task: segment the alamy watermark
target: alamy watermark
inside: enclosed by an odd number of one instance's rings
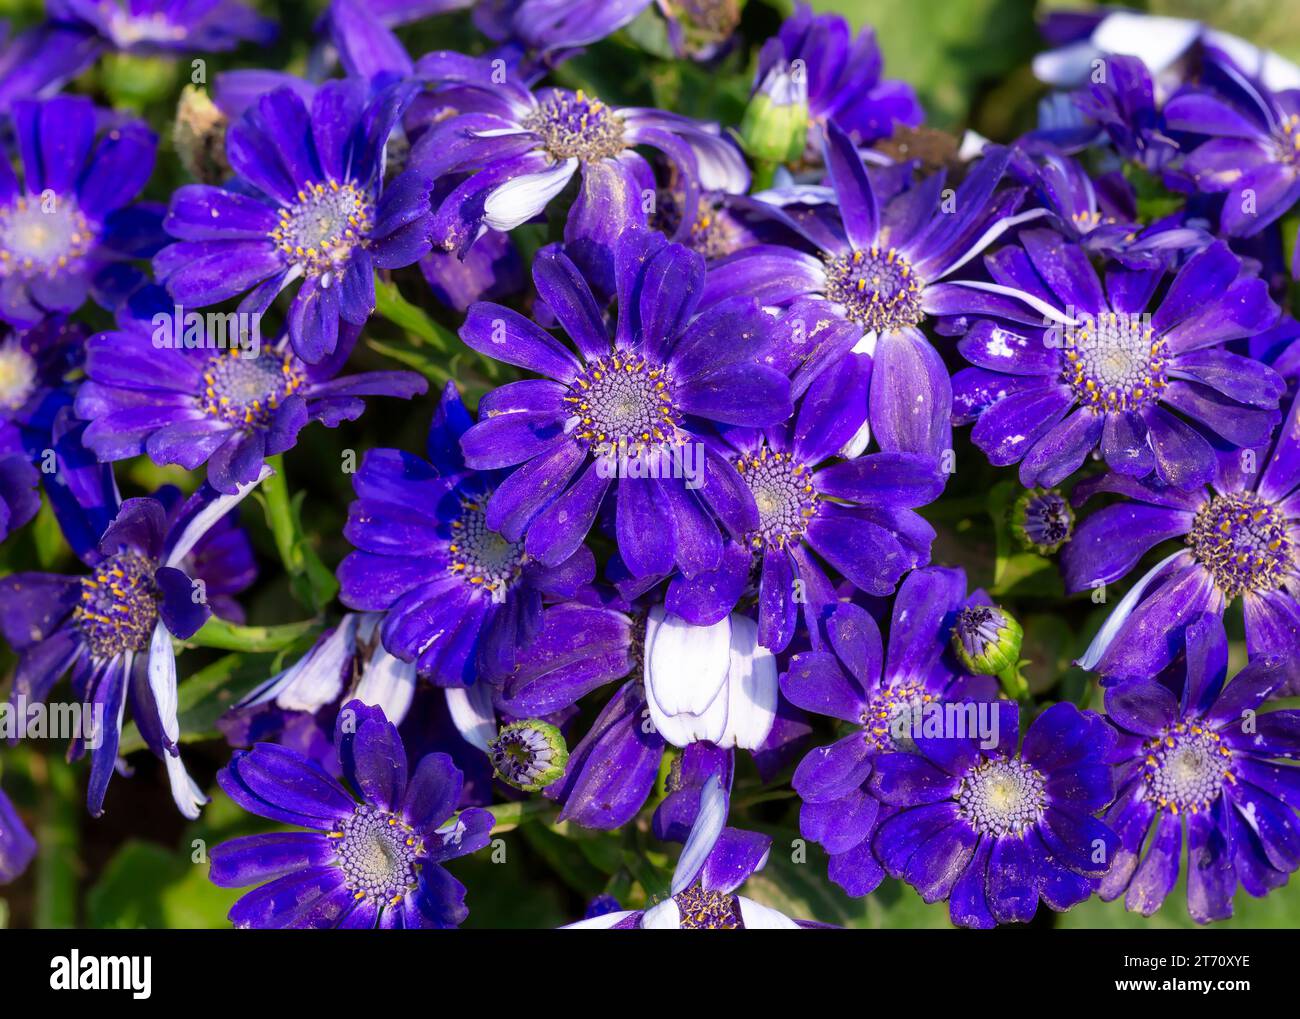
[[[81,703],[77,702],[48,704],[42,701],[28,701],[26,694],[18,693],[12,701],[0,702],[0,741],[26,739],[82,740],[89,750],[97,749],[102,742],[104,733],[104,712],[102,703]]]
[[[174,305],[172,312],[157,312],[152,319],[152,344],[157,349],[180,350],[235,350],[254,358],[259,355],[261,348],[260,314],[241,312],[206,312],[186,311],[182,305]]]

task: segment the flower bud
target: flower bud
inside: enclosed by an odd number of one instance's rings
[[[781,59],[769,69],[747,107],[740,126],[740,136],[747,152],[755,158],[775,163],[781,163],[797,159],[804,153],[809,116],[807,93],[806,71],[799,60],[792,65]]]
[[[957,658],[968,671],[977,675],[997,675],[1015,667],[1019,661],[1023,635],[1022,626],[1008,613],[996,606],[972,605],[959,610],[952,634],[952,644]]]
[[[1012,531],[1023,546],[1044,555],[1053,554],[1071,538],[1074,521],[1074,513],[1069,503],[1061,493],[1055,489],[1034,488],[1027,490],[1017,499],[1012,508],[1010,522]]]
[[[187,85],[181,95],[173,128],[173,143],[183,166],[198,181],[208,184],[220,184],[230,172],[225,156],[226,117],[214,104],[203,89],[192,85]]]
[[[497,736],[488,742],[488,753],[497,776],[508,784],[523,791],[534,792],[549,786],[563,776],[568,758],[567,744],[563,736],[555,726],[537,719],[527,719],[502,726]]]

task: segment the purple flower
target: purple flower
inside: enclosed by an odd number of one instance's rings
[[[37,487],[41,478],[28,457],[17,429],[8,423],[0,423],[0,542],[35,517],[40,508],[41,502]]]
[[[36,854],[37,843],[24,826],[13,804],[0,789],[0,884],[11,882],[21,875]]]
[[[1008,306],[1003,318],[1022,323],[1012,326],[989,320],[978,321],[958,346],[973,367],[962,370],[953,380],[959,422],[976,422],[970,438],[997,467],[1019,462],[1024,486],[1053,486],[1072,474],[1097,447],[1110,469],[1129,477],[1150,477],[1185,490],[1207,483],[1214,469],[1214,444],[1243,448],[1264,443],[1279,416],[1275,406],[1285,387],[1271,368],[1223,349],[1225,343],[1266,329],[1279,314],[1263,281],[1246,275],[1241,261],[1220,241],[1185,262],[1159,300],[1153,300],[1164,271],[1113,268],[1105,274],[1105,290],[1083,252],[1051,231],[1032,230],[1021,234],[1022,247],[1007,247],[985,260],[997,286],[1013,287],[1032,295],[1039,318]]]
[[[434,121],[413,143],[410,164],[432,180],[454,173],[460,181],[435,211],[432,228],[433,241],[462,256],[486,228],[507,232],[540,214],[577,174],[581,185],[565,226],[566,251],[607,291],[612,290],[617,245],[624,234],[647,225],[646,196],[655,194],[655,174],[636,146],[658,149],[672,162],[685,195],[683,217],[694,222],[700,190],[742,193],[749,189],[749,172],[738,149],[718,128],[655,109],[611,107],[586,94],[547,88],[534,93],[514,77],[496,82],[489,62],[432,53],[417,63],[416,75],[445,87],[432,98],[443,100],[457,115]]]
[[[714,774],[704,786],[697,816],[676,865],[668,897],[645,910],[608,912],[567,926],[571,928],[632,929],[793,929],[805,926],[779,912],[735,892],[753,874],[765,867],[770,849],[771,837],[725,826],[730,801],[721,774]]]
[[[806,76],[809,113],[814,124],[822,125],[832,120],[859,146],[892,136],[897,126],[918,127],[924,122],[924,111],[912,87],[902,81],[882,78],[883,60],[872,29],[866,27],[854,39],[849,21],[835,13],[814,14],[807,3],[797,3],[794,14],[783,23],[777,37],[767,41],[760,53],[755,82],[761,82],[778,62],[802,61],[802,73]]]
[[[1186,156],[1185,168],[1201,191],[1224,194],[1219,228],[1228,236],[1243,237],[1254,235],[1286,214],[1300,199],[1300,88],[1273,92],[1260,82],[1250,79],[1225,58],[1210,78],[1221,85],[1220,94],[1188,89],[1170,100],[1166,108],[1166,117],[1173,128],[1211,137]],[[1300,260],[1292,266],[1293,275],[1300,275]]]
[[[873,355],[869,420],[881,448],[939,457],[950,445],[951,388],[946,367],[918,326],[929,315],[949,316],[980,309],[995,299],[1015,303],[1004,293],[987,294],[987,285],[945,280],[1016,223],[1046,214],[1042,209],[1011,215],[1023,194],[1019,189],[995,193],[1009,156],[1002,150],[987,153],[953,195],[944,200],[945,177],[940,173],[886,200],[881,181],[873,182],[848,136],[832,121],[826,131],[825,158],[837,205],[815,206],[813,215],[797,217],[773,204],[768,211],[812,246],[816,254],[778,245],[755,245],[711,267],[703,302],[705,307],[736,294],[752,294],[768,305],[791,305],[784,324],[789,338],[783,361],[800,367],[793,386],[798,396],[821,370],[853,351]],[[789,196],[799,201],[806,189]]]
[[[875,888],[885,875],[871,850],[871,837],[881,819],[890,815],[868,783],[879,755],[912,747],[912,718],[927,706],[995,700],[998,686],[992,678],[967,675],[952,655],[950,635],[961,606],[988,603],[982,596],[966,597],[966,579],[962,571],[927,567],[914,572],[902,584],[895,599],[887,656],[876,620],[859,606],[845,602],[834,608],[826,624],[830,649],[796,653],[779,680],[783,695],[798,708],[846,721],[853,729],[836,743],[812,750],[796,768],[792,785],[801,798],[800,829],[805,837],[821,843],[830,856],[829,877],[852,895],[863,896]]]
[[[189,184],[174,193],[164,226],[179,241],[157,253],[154,270],[178,304],[201,308],[245,293],[239,311],[260,315],[284,289],[299,285],[288,310],[288,331],[295,353],[307,363],[318,363],[336,350],[341,323],[362,327],[375,307],[374,270],[400,268],[418,261],[428,250],[428,184],[420,174],[408,171],[383,185],[384,144],[417,87],[413,84],[394,85],[370,97],[364,81],[329,81],[315,90],[309,107],[294,90],[283,86],[265,95],[229,128],[226,155],[237,179],[231,189]]]
[[[998,701],[995,746],[970,734],[915,738],[917,753],[891,753],[876,759],[870,781],[872,794],[897,811],[881,824],[874,840],[875,853],[886,871],[916,888],[926,902],[948,900],[950,919],[958,926],[982,928],[1033,920],[1040,900],[1061,912],[1089,898],[1120,849],[1117,835],[1095,816],[1115,795],[1108,759],[1116,742],[1116,733],[1097,713],[1081,711],[1069,702],[1057,703],[1038,716],[1029,727],[1019,752],[1018,705]]]
[[[1271,695],[1300,675],[1300,659],[1295,642],[1281,655],[1257,656],[1227,685],[1228,644],[1221,620],[1212,614],[1198,616],[1185,630],[1186,657],[1172,675],[1132,680],[1106,690],[1105,711],[1122,736],[1114,754],[1118,794],[1104,818],[1121,839],[1112,869],[1100,886],[1100,897],[1108,902],[1124,894],[1126,909],[1149,916],[1158,910],[1178,879],[1185,831],[1188,852],[1187,909],[1200,924],[1232,916],[1232,898],[1239,884],[1257,898],[1282,885],[1300,865],[1300,818],[1296,817],[1295,791],[1300,780],[1300,767],[1284,761],[1300,759],[1300,710],[1259,712]]]
[[[15,177],[6,158],[0,158],[0,318],[20,327],[37,325],[47,314],[76,312],[93,289],[109,286],[107,269],[118,260],[151,254],[158,235],[156,209],[128,205],[146,184],[153,167],[157,139],[143,123],[106,114],[101,122],[91,101],[82,97],[61,97],[41,102],[22,99],[13,106],[13,126],[23,170],[22,181]]]
[[[489,0],[475,5],[474,20],[477,28],[494,41],[516,45],[529,52],[545,57],[552,63],[574,50],[603,39],[629,23],[650,4],[652,0]]]
[[[204,327],[201,314],[171,306],[161,288],[151,287],[133,299],[117,330],[96,335],[87,343],[86,380],[77,393],[76,414],[90,422],[83,441],[102,461],[111,462],[147,453],[158,465],[178,464],[191,471],[207,463],[209,481],[218,491],[231,493],[256,479],[266,457],[292,449],[303,426],[316,419],[331,427],[360,416],[364,408],[362,397],[380,395],[408,398],[425,392],[426,380],[412,372],[371,372],[335,378],[347,359],[360,329],[347,325],[332,355],[317,364],[305,364],[289,347],[286,338],[263,348],[257,335],[237,332],[236,316],[214,315],[219,333]]]
[[[260,16],[249,6],[236,0],[202,0],[178,3],[174,0],[46,0],[47,16],[62,24],[82,25],[94,31],[117,50],[142,54],[229,51],[245,41],[266,45],[275,39],[276,23]]]
[[[236,803],[253,814],[309,831],[244,836],[213,847],[209,880],[222,887],[241,887],[266,882],[239,899],[228,914],[231,922],[239,928],[453,928],[466,919],[465,889],[442,865],[487,846],[494,818],[486,809],[468,808],[456,813],[464,777],[446,754],[432,753],[419,760],[409,778],[406,750],[395,726],[377,709],[354,700],[340,710],[334,734],[338,760],[350,792],[314,761],[293,750],[262,742],[249,751],[237,751],[217,776],[220,786]]]
[[[732,607],[757,575],[759,643],[775,652],[784,651],[796,634],[800,605],[810,640],[820,643],[819,627],[827,610],[839,597],[821,561],[827,563],[859,589],[874,595],[889,595],[907,570],[927,564],[934,531],[913,509],[936,499],[943,490],[945,477],[929,457],[908,453],[880,452],[832,463],[837,455],[853,455],[865,441],[866,399],[871,364],[868,358],[843,357],[816,377],[791,420],[765,430],[736,428],[724,429],[725,446],[718,447],[734,465],[754,499],[758,514],[758,526],[725,549],[718,569],[693,578],[675,577],[668,586],[667,608],[697,624],[713,623]]]
[[[1180,153],[1178,142],[1169,136],[1166,116],[1162,113],[1152,78],[1143,62],[1138,57],[1110,54],[1102,61],[1101,72],[1090,80],[1087,88],[1074,94],[1074,101],[1078,108],[1105,131],[1112,145],[1122,157],[1133,161],[1149,171],[1158,172],[1166,168]]]
[[[1188,492],[1111,474],[1079,485],[1073,494],[1076,506],[1098,492],[1113,492],[1127,499],[1093,514],[1079,526],[1062,556],[1066,585],[1072,592],[1111,583],[1130,572],[1144,554],[1166,539],[1181,538],[1183,544],[1138,579],[1114,608],[1079,664],[1099,672],[1104,680],[1153,677],[1183,649],[1182,629],[1203,611],[1222,616],[1229,603],[1241,599],[1249,656],[1289,652],[1300,638],[1300,406],[1295,399],[1270,448],[1220,455],[1211,487]]]
[[[93,31],[82,25],[57,22],[47,20],[28,29],[11,38],[6,33],[7,25],[0,23],[0,114],[7,114],[14,100],[46,97],[54,94],[67,82],[79,75],[93,64],[102,50],[102,44]]]
[[[45,701],[60,678],[71,669],[73,692],[91,720],[73,741],[70,756],[92,755],[86,805],[93,815],[101,815],[106,788],[115,769],[125,706],[130,700],[133,718],[148,746],[165,762],[174,800],[184,816],[195,818],[206,799],[180,762],[176,662],[172,640],[190,638],[213,613],[205,591],[227,594],[252,581],[246,543],[221,543],[219,523],[252,488],[250,484],[234,495],[220,495],[207,485],[171,513],[158,498],[137,498],[124,501],[94,547],[82,555],[91,572],[81,577],[41,573],[16,573],[0,580],[0,629],[19,656],[12,693],[31,702]]]
[[[466,685],[478,679],[497,680],[513,670],[517,650],[528,643],[540,623],[543,594],[567,596],[594,577],[594,558],[581,541],[553,566],[535,561],[519,540],[504,536],[492,525],[488,509],[502,479],[498,474],[467,469],[459,441],[473,423],[452,382],[448,384],[428,436],[427,461],[397,449],[370,450],[353,480],[358,499],[350,506],[345,535],[356,548],[339,566],[343,602],[356,610],[387,611],[381,629],[384,647],[401,661],[417,663],[418,671],[442,686]]]
[[[771,343],[773,321],[751,297],[723,301],[694,318],[705,280],[703,258],[652,233],[642,231],[623,241],[618,262],[618,318],[613,337],[587,283],[567,256],[553,246],[538,253],[532,270],[539,293],[578,351],[574,352],[528,319],[504,307],[482,303],[472,306],[459,335],[474,350],[546,377],[507,384],[482,399],[480,420],[461,439],[467,465],[480,470],[519,467],[494,491],[487,505],[486,524],[545,565],[558,566],[582,544],[607,494],[613,489],[615,534],[621,559],[634,576],[663,575],[676,566],[689,577],[718,568],[724,545],[714,513],[734,537],[752,532],[759,523],[753,499],[734,467],[704,442],[709,422],[756,427],[774,424],[790,415],[789,384],[783,373],[757,362]]]

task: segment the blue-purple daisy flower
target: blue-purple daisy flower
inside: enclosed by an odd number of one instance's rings
[[[540,623],[544,595],[568,596],[595,577],[594,557],[581,541],[553,566],[535,560],[520,541],[505,536],[493,526],[488,508],[501,482],[500,474],[468,468],[461,452],[461,440],[473,423],[453,383],[447,385],[426,442],[426,459],[396,449],[369,450],[353,481],[358,499],[351,505],[344,534],[356,548],[339,566],[343,602],[358,610],[387,611],[381,630],[385,648],[402,661],[417,663],[418,671],[443,686],[470,684],[478,678],[496,680],[512,671],[517,651],[528,643]],[[497,408],[485,398],[480,409],[487,416]]]
[[[796,929],[803,925],[780,912],[735,892],[750,876],[765,867],[770,849],[771,837],[754,832],[726,827],[730,799],[721,774],[714,774],[703,786],[698,813],[675,867],[668,897],[644,910],[617,910],[568,925],[568,929]]]
[[[1246,644],[1250,656],[1285,653],[1300,645],[1300,399],[1296,399],[1269,449],[1220,455],[1212,485],[1187,492],[1110,474],[1079,485],[1073,497],[1077,505],[1099,492],[1114,492],[1126,499],[1095,512],[1079,525],[1062,558],[1067,587],[1074,592],[1111,583],[1128,574],[1146,553],[1168,539],[1180,539],[1182,544],[1139,578],[1112,611],[1080,663],[1107,678],[1145,678],[1157,674],[1182,650],[1185,624],[1205,611],[1222,617],[1228,605],[1240,599],[1244,615]]]
[[[769,305],[791,305],[784,324],[785,362],[799,366],[794,388],[799,394],[822,369],[854,351],[874,356],[870,396],[870,426],[881,448],[940,457],[950,446],[951,384],[942,359],[918,327],[928,317],[970,313],[997,301],[1013,303],[1006,290],[989,294],[990,284],[946,279],[1016,223],[1047,214],[1040,208],[1013,216],[1024,189],[997,190],[1008,160],[1006,151],[989,150],[947,201],[941,196],[946,184],[942,172],[884,201],[873,181],[848,135],[832,121],[825,132],[825,160],[837,204],[815,207],[819,215],[794,216],[788,207],[769,206],[769,215],[793,230],[812,251],[770,244],[748,248],[712,266],[703,304],[750,293]]]
[[[985,604],[987,599],[977,594],[968,599],[963,571],[925,567],[905,578],[895,598],[887,650],[874,617],[857,605],[843,602],[832,610],[825,625],[830,640],[827,649],[795,653],[780,680],[782,693],[790,702],[807,711],[842,720],[851,730],[836,743],[811,750],[795,770],[792,783],[801,800],[800,833],[822,844],[830,856],[829,877],[853,896],[862,896],[873,890],[885,875],[871,849],[871,835],[892,810],[882,806],[869,783],[874,763],[883,754],[912,748],[913,716],[923,721],[927,705],[962,704],[987,713],[998,692],[992,677],[968,675],[952,655],[949,639],[959,610],[969,604]]]
[[[159,287],[151,287],[135,296],[119,319],[119,329],[94,336],[87,343],[86,380],[77,391],[76,414],[90,422],[83,441],[103,462],[117,461],[147,453],[156,464],[178,464],[190,471],[206,464],[208,480],[218,491],[230,493],[256,479],[265,459],[293,448],[302,427],[315,420],[331,427],[361,416],[366,396],[409,398],[427,390],[427,380],[412,372],[388,371],[339,376],[359,333],[359,327],[343,324],[334,352],[315,364],[305,363],[290,346],[287,336],[263,346],[259,337],[238,331],[239,320],[208,330],[201,315],[173,306]]]
[[[276,36],[276,22],[261,16],[247,4],[233,0],[63,0],[47,0],[46,11],[48,17],[60,23],[83,26],[93,31],[113,48],[122,52],[150,54],[165,53],[213,52],[233,49],[245,41],[267,46]]]
[[[1160,268],[1137,270],[1110,268],[1103,284],[1083,252],[1052,231],[1029,230],[1021,234],[1022,247],[1010,246],[984,260],[999,286],[1014,287],[1034,297],[1034,312],[1003,312],[1014,324],[984,319],[975,324],[958,346],[971,365],[953,378],[958,422],[975,422],[970,438],[996,466],[1019,463],[1022,484],[1049,487],[1072,475],[1097,448],[1111,470],[1133,478],[1152,476],[1161,483],[1188,489],[1207,483],[1214,470],[1215,446],[1248,447],[1264,444],[1278,418],[1277,404],[1285,387],[1269,367],[1225,349],[1225,344],[1268,328],[1279,315],[1264,282],[1247,274],[1241,261],[1220,241],[1188,260],[1155,299],[1166,274]]]
[[[187,184],[174,194],[163,225],[177,241],[156,254],[153,268],[176,302],[190,308],[212,305],[243,294],[240,312],[262,314],[282,291],[297,286],[287,314],[288,331],[295,353],[307,363],[319,362],[336,350],[343,322],[360,328],[375,308],[374,272],[411,265],[428,252],[428,184],[422,175],[409,170],[384,183],[385,143],[417,86],[397,83],[372,96],[363,81],[329,81],[315,90],[309,105],[292,88],[280,87],[263,96],[228,130],[226,155],[236,177],[231,189]]]
[[[701,191],[747,192],[750,176],[739,148],[716,127],[656,109],[612,107],[586,94],[548,87],[535,93],[513,77],[498,83],[488,62],[466,66],[466,57],[452,62],[446,55],[432,54],[416,63],[416,74],[445,87],[434,95],[457,113],[444,119],[442,113],[414,140],[410,165],[433,180],[449,174],[464,178],[441,203],[433,218],[432,236],[442,247],[463,255],[486,228],[507,232],[537,216],[578,176],[581,184],[565,225],[566,250],[606,291],[613,290],[616,250],[622,235],[648,224],[646,195],[653,197],[656,185],[653,169],[635,147],[644,146],[660,150],[672,164],[684,193],[685,216],[694,221]]]
[[[1185,659],[1168,675],[1128,681],[1106,690],[1105,711],[1122,736],[1115,750],[1117,797],[1104,818],[1122,840],[1112,868],[1098,891],[1106,902],[1124,896],[1125,908],[1149,916],[1161,907],[1179,877],[1184,840],[1187,846],[1187,908],[1194,921],[1205,923],[1230,917],[1238,885],[1257,898],[1286,883],[1300,864],[1300,825],[1295,798],[1300,776],[1300,710],[1266,710],[1268,699],[1300,676],[1300,645],[1293,644],[1281,655],[1258,655],[1228,682],[1228,642],[1220,618],[1207,613],[1185,627]]]
[[[885,754],[875,760],[870,780],[872,794],[896,812],[881,823],[872,843],[884,871],[911,884],[926,902],[948,901],[950,918],[957,926],[981,928],[1033,919],[1040,900],[1058,913],[1089,899],[1119,852],[1119,839],[1111,828],[1094,816],[1113,801],[1114,782],[1108,761],[1116,742],[1116,732],[1100,715],[1058,702],[1034,719],[1020,745],[1017,704],[1004,701],[996,703],[998,724],[992,741],[968,733],[913,737],[917,752]]]
[[[230,921],[239,928],[360,928],[413,929],[458,927],[468,915],[464,888],[443,865],[486,846],[494,820],[489,811],[471,807],[457,812],[464,777],[446,754],[432,753],[420,759],[409,774],[406,750],[396,727],[377,709],[352,700],[339,711],[334,740],[346,788],[314,761],[293,750],[266,742],[236,753],[217,777],[222,788],[243,810],[309,831],[244,836],[213,847],[209,879],[225,888],[260,884],[231,907]]]
[[[49,314],[76,312],[94,290],[109,287],[106,272],[116,261],[153,254],[161,237],[158,211],[146,205],[131,205],[152,173],[157,139],[142,122],[99,112],[85,97],[60,97],[44,101],[23,100],[13,104],[13,129],[24,174],[16,177],[7,158],[0,158],[0,318],[19,327],[34,326]]]
[[[206,590],[227,594],[252,582],[247,544],[220,542],[223,518],[253,489],[250,484],[234,495],[221,495],[206,485],[171,512],[157,497],[136,498],[123,501],[95,546],[81,555],[90,571],[82,576],[16,572],[0,580],[0,630],[18,654],[12,694],[33,703],[47,700],[56,683],[71,669],[73,693],[92,719],[72,742],[71,757],[92,757],[86,804],[93,816],[102,814],[105,792],[114,772],[126,705],[149,748],[165,762],[173,798],[184,816],[195,818],[206,798],[180,760],[176,659],[172,640],[190,638],[214,612]]]
[[[576,352],[514,310],[482,302],[471,307],[459,335],[472,349],[545,377],[507,384],[482,399],[482,418],[461,439],[467,465],[481,470],[518,467],[493,493],[487,505],[487,525],[545,564],[559,565],[582,544],[608,494],[614,503],[614,528],[620,556],[633,576],[663,575],[675,566],[688,576],[716,569],[724,552],[721,524],[736,538],[753,532],[759,523],[754,501],[733,465],[706,443],[711,423],[765,428],[787,418],[791,410],[786,375],[758,361],[774,341],[774,322],[752,298],[737,297],[694,315],[706,280],[702,257],[653,233],[641,232],[623,240],[618,265],[618,319],[612,335],[590,287],[569,258],[552,246],[536,255],[533,277],[539,293],[576,348]]]

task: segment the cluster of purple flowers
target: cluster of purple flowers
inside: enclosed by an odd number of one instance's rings
[[[442,864],[489,845],[493,802],[538,793],[560,823],[620,830],[653,804],[654,836],[684,844],[666,895],[627,909],[610,902],[574,927],[810,927],[737,892],[769,860],[770,836],[727,826],[737,773],[793,786],[801,835],[826,850],[829,880],[857,898],[897,878],[966,927],[994,927],[1102,897],[1149,916],[1176,885],[1185,836],[1187,910],[1199,923],[1231,916],[1235,891],[1266,895],[1300,866],[1300,716],[1269,701],[1300,690],[1300,333],[1287,311],[1284,231],[1300,208],[1300,89],[1283,88],[1219,35],[1190,35],[1175,68],[1109,52],[1104,24],[1060,28],[1040,72],[1065,89],[1033,130],[1003,146],[974,139],[937,171],[884,144],[924,122],[913,90],[883,76],[874,36],[801,6],[760,52],[749,127],[798,126],[775,173],[742,131],[549,83],[555,66],[638,17],[659,17],[677,56],[708,62],[728,52],[736,26],[694,4],[516,2],[479,5],[480,53],[407,54],[393,26],[464,4],[335,2],[323,22],[342,76],[239,71],[218,87],[225,176],[143,202],[158,140],[134,118],[55,91],[106,50],[151,54],[214,50],[269,38],[272,27],[233,3],[52,3],[0,62],[0,537],[20,536],[46,500],[82,571],[19,571],[0,578],[0,630],[16,654],[11,696],[45,702],[65,675],[96,721],[73,738],[70,757],[90,756],[87,808],[101,814],[127,716],[165,767],[177,808],[193,819],[208,796],[182,763],[177,648],[216,624],[236,640],[257,561],[234,508],[268,480],[312,420],[332,428],[364,414],[364,397],[420,398],[428,379],[411,371],[361,370],[358,342],[399,272],[457,323],[467,375],[410,411],[433,416],[424,449],[369,448],[353,474],[336,614],[311,647],[245,695],[221,723],[236,750],[215,781],[250,814],[305,830],[244,836],[212,851],[211,881],[250,890],[229,913],[237,927],[450,927],[466,919],[466,890]],[[959,569],[933,564],[935,504],[968,448],[1021,487],[1008,527],[1034,555],[1060,554],[1064,585],[1109,606],[1079,665],[1096,674],[1095,698],[1044,705],[1022,685],[1019,624]],[[17,812],[0,792],[0,882],[21,873],[35,847]],[[123,500],[113,465],[141,456],[191,483]],[[1228,640],[1241,602],[1248,663],[1228,681]],[[88,335],[85,305],[116,325]],[[1111,609],[1105,587],[1139,573]]]

